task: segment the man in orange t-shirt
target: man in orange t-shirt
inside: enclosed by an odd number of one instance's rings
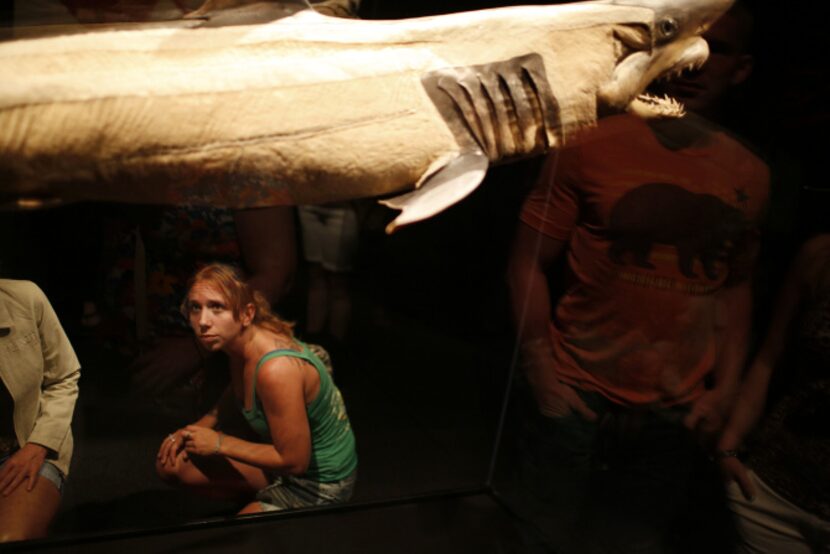
[[[744,13],[733,10],[708,31],[712,56],[699,74],[683,79],[671,92],[698,114],[675,120],[647,122],[629,115],[611,116],[549,156],[537,184],[525,202],[510,261],[509,280],[525,375],[540,415],[525,460],[524,484],[537,502],[537,524],[560,552],[672,552],[683,515],[700,451],[695,440],[713,440],[733,399],[748,343],[751,300],[750,276],[758,241],[758,227],[768,194],[769,168],[744,145],[701,116],[716,118],[725,92],[748,76],[751,60],[741,46],[746,31]],[[564,255],[568,271],[553,309],[548,279],[550,267]]]
[[[717,129],[702,131],[698,142],[675,149],[664,144],[663,130],[636,117],[624,115],[605,119],[600,126],[579,138],[576,144],[550,156],[538,183],[525,202],[521,215],[522,234],[532,235],[531,249],[541,240],[554,248],[540,251],[538,256],[551,259],[550,250],[566,250],[570,281],[551,318],[545,318],[545,332],[532,337],[549,344],[554,376],[564,385],[598,393],[617,404],[634,407],[688,405],[727,392],[720,387],[731,384],[716,378],[714,390],[704,390],[704,379],[718,368],[718,356],[725,354],[723,339],[730,331],[724,310],[733,310],[734,296],[748,293],[748,275],[759,221],[768,193],[768,167],[741,144]],[[702,121],[689,115],[682,125],[702,125]],[[562,412],[542,402],[541,411]],[[518,279],[527,279],[527,272],[519,272]]]

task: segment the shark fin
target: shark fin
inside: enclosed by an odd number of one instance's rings
[[[199,27],[218,27],[238,25],[247,25],[268,23],[294,14],[300,11],[313,9],[307,0],[281,0],[277,1],[249,0],[206,0],[199,8],[185,15],[183,19],[190,20],[201,20]]]
[[[390,234],[400,227],[428,218],[460,201],[474,191],[484,178],[489,165],[488,157],[478,149],[458,155],[452,155],[449,159],[443,158],[432,164],[414,191],[380,201],[383,205],[403,211],[386,228],[386,232]]]

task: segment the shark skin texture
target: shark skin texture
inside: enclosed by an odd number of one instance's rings
[[[41,207],[63,202],[94,201],[163,204],[202,204],[239,208],[331,202],[373,196],[401,212],[388,230],[430,217],[465,197],[478,186],[490,165],[547,152],[605,114],[628,110],[645,117],[678,117],[684,112],[677,102],[641,95],[651,81],[705,63],[709,48],[700,36],[731,4],[731,0],[604,0],[548,6],[521,6],[394,21],[343,19],[303,10],[267,23],[104,31],[0,43],[0,202],[11,208]]]

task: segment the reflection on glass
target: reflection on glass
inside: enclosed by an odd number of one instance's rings
[[[559,552],[728,552],[734,534],[718,470],[708,459],[730,414],[749,347],[753,273],[759,250],[759,232],[769,193],[770,169],[753,151],[712,121],[723,121],[729,93],[749,76],[753,61],[747,52],[751,16],[738,6],[716,23],[705,35],[713,46],[711,59],[700,69],[658,86],[660,90],[682,101],[691,112],[681,120],[645,121],[626,114],[610,117],[549,156],[534,189],[525,200],[511,258],[509,275],[514,313],[520,333],[520,375],[513,394],[514,409],[507,423],[517,437],[502,456],[495,485],[541,542]]]
[[[804,244],[795,258],[780,291],[765,340],[745,376],[727,425],[718,443],[719,463],[729,482],[728,494],[744,548],[783,552],[799,549],[818,552],[830,542],[830,508],[827,501],[830,496],[830,472],[826,463],[830,452],[830,438],[827,424],[830,420],[830,261],[830,235],[823,233],[812,237]],[[771,408],[762,419],[766,404]],[[738,450],[746,445],[745,456]],[[755,435],[750,438],[750,432],[757,427]],[[771,387],[775,371],[775,386]]]

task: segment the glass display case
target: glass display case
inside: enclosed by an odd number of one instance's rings
[[[787,337],[808,316],[815,336],[829,330],[806,306],[827,306],[826,239],[830,192],[818,170],[825,108],[818,97],[829,81],[819,37],[770,9],[751,5],[736,25],[710,38],[710,69],[742,73],[709,105],[694,103],[728,77],[696,70],[665,90],[689,102],[683,124],[644,122],[631,115],[611,114],[559,151],[491,167],[477,191],[431,219],[386,234],[395,212],[366,197],[330,204],[242,210],[86,201],[34,210],[8,209],[0,213],[0,278],[35,281],[53,306],[81,362],[81,376],[72,427],[76,446],[49,537],[2,546],[11,550],[94,550],[259,551],[267,547],[292,552],[467,552],[627,552],[642,541],[659,552],[729,551],[744,540],[738,486],[724,493],[719,472],[738,459],[760,474],[781,461],[754,457],[750,438],[727,444],[724,433],[749,394],[740,375],[752,375],[772,328]],[[241,267],[303,341],[325,349],[357,442],[358,474],[354,496],[343,504],[237,517],[240,501],[206,498],[167,484],[157,475],[156,456],[164,438],[208,412],[228,383],[227,359],[200,350],[179,310],[188,277],[198,266],[218,259]],[[40,0],[14,3],[0,10],[0,40],[16,40],[138,21],[163,23],[199,6],[199,1],[115,2]],[[505,6],[506,2],[420,3],[416,8],[378,0],[362,2],[356,14],[372,21]],[[827,358],[804,358],[800,341],[780,346],[770,365],[811,364],[811,394],[825,390]],[[809,453],[827,453],[826,408],[789,413],[795,430],[810,429]],[[801,266],[812,284],[785,319],[773,307]],[[769,411],[805,381],[778,369],[769,380]],[[825,468],[807,476],[821,499],[830,480]],[[812,500],[783,493],[785,497],[822,518]],[[710,405],[705,402],[725,380],[732,388]]]

